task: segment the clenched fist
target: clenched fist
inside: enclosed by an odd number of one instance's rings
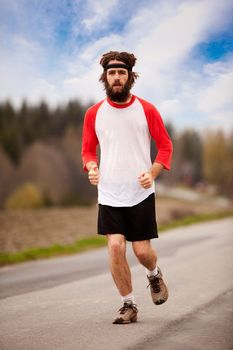
[[[92,167],[91,165],[91,168],[88,173],[88,177],[91,184],[97,186],[99,182],[99,171],[97,165],[93,165]]]
[[[151,172],[143,172],[145,173],[141,173],[138,177],[139,182],[142,187],[146,189],[150,188],[152,186],[154,178],[152,176]]]

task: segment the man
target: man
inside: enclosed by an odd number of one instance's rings
[[[158,238],[155,214],[154,181],[158,176],[163,168],[170,169],[170,165],[172,153],[172,144],[159,113],[153,105],[130,93],[137,75],[132,69],[137,59],[132,53],[111,51],[102,56],[100,63],[103,67],[103,72],[99,80],[104,83],[107,98],[88,109],[85,116],[83,132],[82,157],[85,171],[88,171],[89,182],[93,185],[98,185],[98,201],[99,205],[98,222],[98,233],[106,236],[108,241],[109,263],[112,276],[121,297],[123,304],[113,322],[117,324],[126,324],[137,321],[138,310],[133,293],[130,269],[126,257],[126,241],[132,242],[133,251],[141,264],[145,267],[150,287],[153,302],[157,305],[164,303],[168,298],[168,291],[162,276],[161,270],[157,265],[157,255],[151,244],[151,238]],[[151,165],[150,150],[151,136],[154,140],[158,151],[155,161]],[[99,143],[101,156],[99,166],[96,152],[96,148]]]

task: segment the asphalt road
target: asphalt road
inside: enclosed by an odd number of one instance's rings
[[[139,310],[139,318],[137,323],[128,325],[112,325],[112,320],[121,304],[107,267],[107,253],[106,248],[96,251],[68,257],[22,264],[17,266],[5,267],[0,270],[0,288],[1,292],[0,309],[0,350],[81,350],[92,349],[151,350],[155,349],[164,350],[233,350],[233,218],[223,220],[172,230],[153,242],[159,254],[159,262],[169,287],[170,295],[168,302],[160,306],[152,305],[144,271],[133,256],[130,245],[128,247],[128,254],[131,266],[134,290]]]

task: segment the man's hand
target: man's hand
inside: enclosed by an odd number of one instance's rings
[[[88,173],[88,177],[91,184],[97,186],[99,182],[99,176],[100,178],[99,173],[98,167],[95,163],[93,166],[92,164]]]
[[[151,187],[152,187],[154,181],[158,176],[162,170],[163,169],[163,165],[159,163],[155,162],[154,162],[150,170],[146,172],[142,172],[138,177],[140,185],[144,188],[147,189]]]
[[[145,173],[141,173],[138,178],[139,180],[140,185],[144,188],[147,189],[151,187],[153,183],[154,179],[152,176],[151,172],[143,172]]]

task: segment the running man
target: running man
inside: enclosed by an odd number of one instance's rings
[[[107,97],[87,110],[84,121],[82,147],[82,155],[84,170],[88,172],[88,177],[91,184],[98,186],[98,234],[106,235],[108,241],[109,265],[114,282],[119,292],[123,304],[112,323],[117,324],[126,324],[137,321],[138,308],[136,304],[133,292],[130,269],[126,257],[126,241],[132,242],[132,248],[140,263],[145,267],[153,302],[157,305],[164,303],[168,298],[168,290],[163,278],[161,270],[157,265],[157,254],[151,244],[151,239],[158,237],[155,210],[155,194],[154,181],[163,169],[170,169],[172,153],[172,143],[159,113],[152,104],[132,94],[131,89],[138,75],[132,70],[137,59],[132,53],[111,51],[104,54],[100,60],[103,70],[100,80],[104,85]],[[150,146],[151,138],[155,141],[158,153],[152,165],[150,154]],[[97,144],[100,148],[100,164],[97,158]]]

